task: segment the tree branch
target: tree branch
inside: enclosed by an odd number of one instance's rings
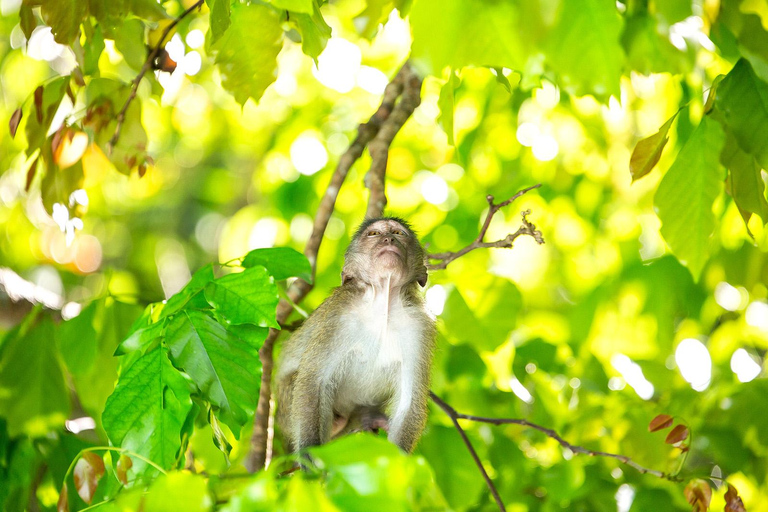
[[[484,238],[494,215],[502,208],[510,204],[518,198],[531,190],[539,188],[542,184],[537,184],[519,191],[512,197],[498,204],[494,204],[494,198],[491,194],[486,197],[489,204],[489,208],[481,230],[473,242],[459,251],[430,254],[426,256],[431,260],[442,260],[438,263],[429,264],[429,270],[436,270],[445,269],[449,263],[475,249],[480,248],[512,248],[515,240],[522,235],[532,236],[540,244],[544,244],[543,234],[526,218],[532,212],[528,210],[521,212],[522,223],[519,229],[514,233],[509,234],[503,239],[492,242],[483,242]]]
[[[135,99],[140,82],[146,73],[150,70],[165,42],[169,35],[178,24],[182,20],[194,10],[200,8],[203,4],[205,0],[198,0],[175,19],[164,29],[159,40],[147,57],[139,73],[132,82],[131,91],[126,101],[116,117],[116,124],[115,131],[108,144],[108,153],[111,153],[113,147],[117,144],[125,117],[131,102]]]
[[[400,100],[394,108],[392,114],[382,126],[379,132],[369,145],[369,150],[372,159],[371,166],[363,181],[370,192],[367,210],[365,217],[370,218],[380,217],[387,203],[385,192],[385,177],[388,159],[388,152],[393,139],[421,102],[421,90],[422,80],[406,61],[398,76],[402,82],[402,92]]]
[[[555,440],[562,446],[575,454],[581,454],[591,456],[598,456],[612,458],[635,469],[641,473],[648,474],[664,479],[676,482],[683,481],[679,477],[653,469],[647,468],[635,462],[628,457],[623,455],[600,451],[591,450],[578,445],[572,444],[561,437],[556,431],[528,421],[523,419],[503,418],[492,418],[463,414],[458,412],[431,391],[430,396],[434,402],[440,406],[449,416],[455,424],[457,419],[464,419],[472,421],[496,425],[513,424],[535,429]]]
[[[395,103],[402,94],[405,87],[406,78],[411,76],[410,66],[406,63],[388,85],[384,92],[381,105],[367,123],[359,124],[357,136],[345,153],[341,157],[316,213],[312,231],[304,252],[312,267],[312,275],[315,276],[317,256],[327,225],[334,210],[338,193],[351,167],[361,156],[365,148],[378,134],[396,109]],[[280,331],[271,329],[259,353],[262,366],[261,386],[251,441],[251,449],[246,460],[246,468],[252,472],[258,471],[266,465],[271,456],[268,444],[271,434],[268,425],[270,415],[271,381],[274,362],[273,355],[274,343]],[[286,291],[291,302],[298,303],[309,293],[313,285],[297,278]],[[276,316],[278,323],[284,323],[292,310],[291,303],[282,299],[277,306]]]
[[[445,411],[452,421],[455,427],[461,436],[483,477],[500,510],[505,512],[506,508],[500,497],[496,488],[486,471],[478,455],[463,429],[458,422],[458,418],[463,417],[449,405],[430,391],[430,396],[437,405]]]

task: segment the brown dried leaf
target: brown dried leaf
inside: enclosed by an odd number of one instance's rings
[[[688,438],[689,432],[687,427],[681,424],[679,424],[672,429],[665,439],[665,443],[670,444],[675,444],[684,440]]]
[[[126,454],[122,454],[119,459],[117,463],[117,476],[120,481],[124,485],[128,485],[127,471],[131,468],[133,464],[131,459]]]
[[[37,164],[40,157],[38,156],[32,163],[27,173],[26,180],[25,188],[25,192],[29,192],[32,182],[35,176]]]
[[[746,509],[735,487],[728,483],[728,489],[724,496],[726,503],[725,512],[746,512]]]
[[[76,463],[74,471],[74,481],[77,492],[84,502],[90,504],[92,500],[100,479],[105,474],[105,468],[103,459],[96,454],[91,452],[85,452],[82,456]]]
[[[40,86],[34,91],[34,102],[36,109],[36,115],[38,124],[42,124],[43,120],[43,114],[42,107],[44,87]]]
[[[14,138],[23,115],[23,112],[21,108],[15,110],[10,119],[9,125],[11,137]]]
[[[57,504],[57,512],[69,512],[68,493],[68,488],[66,483],[64,483],[60,492],[59,498]]]
[[[684,491],[685,496],[689,504],[693,505],[692,512],[705,512],[708,510],[711,500],[712,491],[709,485],[705,480],[699,479],[694,479],[689,482]]]
[[[653,418],[649,424],[648,429],[651,432],[656,432],[660,430],[665,429],[671,426],[673,421],[672,416],[665,414],[660,414]]]

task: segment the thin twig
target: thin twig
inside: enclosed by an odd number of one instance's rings
[[[196,9],[200,8],[203,4],[205,0],[198,0],[170,23],[163,31],[160,38],[146,59],[138,75],[134,78],[129,96],[121,109],[117,115],[115,131],[108,144],[108,152],[111,153],[112,149],[117,143],[119,139],[122,126],[128,109],[132,101],[135,99],[140,82],[155,61],[167,38],[179,22]]]
[[[496,425],[513,424],[535,429],[555,440],[562,446],[575,454],[606,457],[615,459],[631,467],[644,474],[649,474],[664,479],[676,482],[683,481],[679,477],[656,470],[644,467],[624,455],[587,449],[581,446],[572,444],[564,439],[554,430],[528,421],[524,419],[504,418],[490,418],[464,414],[458,412],[432,392],[430,393],[431,398],[449,415],[455,424],[456,419],[464,419],[472,421]]]
[[[312,267],[312,275],[315,276],[317,255],[328,223],[333,212],[339,191],[351,167],[361,156],[365,148],[376,136],[394,111],[396,101],[403,93],[405,78],[411,73],[407,62],[385,89],[381,104],[368,122],[358,126],[358,134],[347,150],[341,157],[315,215],[313,229],[304,251]],[[261,386],[251,441],[251,449],[246,461],[246,467],[251,473],[263,468],[271,457],[267,448],[270,435],[268,424],[270,413],[271,379],[274,363],[273,355],[274,343],[280,331],[271,329],[259,353],[262,366]],[[293,303],[299,303],[309,292],[314,285],[297,278],[288,289],[286,293]],[[292,306],[287,300],[281,300],[277,306],[276,316],[278,323],[284,323],[292,310]]]
[[[366,218],[380,217],[387,203],[385,192],[385,179],[389,148],[394,138],[421,102],[421,90],[422,80],[406,61],[401,71],[402,89],[400,100],[395,106],[393,111],[376,136],[369,144],[369,151],[372,159],[370,168],[364,179],[365,184],[370,192],[366,214]]]
[[[438,397],[434,393],[430,391],[430,395],[433,401],[448,414],[458,432],[461,436],[483,477],[500,510],[504,512],[506,509],[493,482],[487,473],[474,448],[463,429],[458,422],[458,418],[462,416],[448,404]]]
[[[483,241],[494,215],[502,208],[510,204],[518,198],[531,190],[539,188],[542,184],[537,184],[518,191],[513,197],[494,205],[494,197],[490,194],[486,198],[490,206],[482,227],[475,240],[470,244],[459,251],[430,254],[426,255],[432,260],[442,260],[438,263],[428,265],[431,270],[445,269],[449,263],[475,249],[480,248],[511,248],[515,239],[522,235],[527,235],[533,237],[539,245],[544,243],[543,235],[526,217],[532,212],[528,210],[521,212],[522,223],[519,229],[514,233],[509,234],[504,238],[491,243]]]

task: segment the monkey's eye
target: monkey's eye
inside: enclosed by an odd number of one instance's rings
[[[404,231],[399,229],[396,229],[392,231],[393,234],[403,236],[401,235],[405,235],[405,233]]]
[[[376,230],[372,230],[367,233],[367,236],[371,237],[372,236],[378,236],[382,233],[380,231]]]

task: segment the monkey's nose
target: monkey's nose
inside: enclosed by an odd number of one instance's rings
[[[394,237],[392,236],[386,236],[383,238],[383,242],[389,244],[395,243],[394,242]]]

